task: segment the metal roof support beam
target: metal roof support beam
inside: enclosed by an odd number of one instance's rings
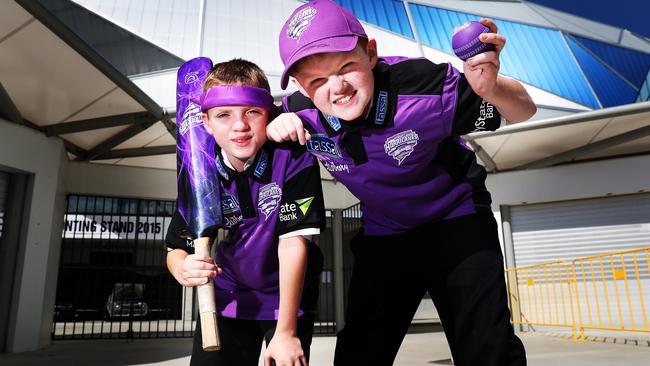
[[[13,102],[13,101],[1,83],[0,84],[0,117],[5,117],[8,121],[21,126],[27,127],[40,132],[44,132],[44,129],[36,124],[27,119],[24,118]]]
[[[4,116],[9,120],[17,124],[23,124],[23,118],[20,112],[15,105],[4,87],[0,81],[0,115]]]
[[[62,139],[62,140],[67,151],[67,152],[72,154],[80,158],[81,158],[85,157],[88,153],[88,151],[66,140]]]
[[[95,160],[124,158],[137,157],[150,156],[170,154],[176,154],[176,145],[167,145],[165,146],[148,147],[128,149],[113,150],[101,155],[96,157]]]
[[[593,153],[615,146],[642,138],[650,135],[650,125],[636,129],[605,139],[580,147],[573,149],[545,158],[518,166],[513,169],[530,169],[541,168],[572,160],[578,157]]]
[[[157,119],[148,112],[140,112],[136,113],[132,113],[112,116],[102,117],[84,120],[70,122],[66,122],[45,126],[46,134],[48,136],[55,136],[98,129],[106,128],[130,124],[139,124],[155,122]]]
[[[167,113],[165,113],[162,118],[161,121],[163,123],[167,130],[174,140],[177,140],[177,124],[171,121],[175,116],[175,112],[173,116]]]
[[[475,153],[480,159],[484,164],[487,171],[493,173],[498,171],[496,164],[487,152],[483,149],[481,145],[472,140],[466,140],[466,142],[471,146]]]
[[[149,123],[141,124],[134,125],[120,132],[104,141],[95,147],[88,151],[87,155],[79,160],[94,160],[99,156],[105,154],[115,147],[124,142],[143,131],[151,126],[154,122]]]

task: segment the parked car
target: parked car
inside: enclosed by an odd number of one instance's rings
[[[144,300],[144,293],[145,285],[141,283],[115,283],[113,289],[109,295],[105,305],[104,314],[106,319],[132,317],[144,317],[148,314],[149,310],[148,304]]]

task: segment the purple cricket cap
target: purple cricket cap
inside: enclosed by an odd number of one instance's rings
[[[356,45],[359,37],[368,38],[361,24],[352,13],[330,0],[314,0],[297,8],[285,23],[279,35],[279,42],[280,54],[285,67],[281,79],[281,88],[286,89],[289,77],[289,71],[294,64],[305,57],[318,53],[351,51]]]

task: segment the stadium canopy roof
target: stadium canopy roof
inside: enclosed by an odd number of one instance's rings
[[[15,123],[27,126],[50,136],[57,136],[63,140],[71,159],[86,161],[105,159],[117,160],[116,156],[121,157],[176,152],[169,147],[174,145],[175,125],[160,106],[124,75],[124,70],[138,67],[133,63],[123,63],[120,71],[116,66],[120,62],[111,62],[52,13],[43,3],[70,18],[85,23],[85,27],[93,27],[84,13],[89,11],[67,1],[21,1],[0,1],[0,111],[0,115]],[[113,44],[109,38],[100,36],[115,34],[99,28],[96,34],[97,42],[122,52],[129,52],[124,48],[130,48],[159,57],[168,53],[125,33],[122,38],[130,36],[132,42]],[[183,61],[171,56],[163,60],[171,66],[178,66]],[[140,164],[135,160],[128,165],[156,166],[155,162],[148,161]]]
[[[204,53],[216,62],[234,57],[245,57],[258,62],[270,76],[271,85],[277,84],[281,66],[275,44],[277,35],[268,29],[279,29],[283,21],[301,2],[294,0],[198,1],[176,2],[164,0],[155,3],[75,0],[0,1],[0,116],[64,140],[71,159],[109,164],[175,169],[175,142],[174,93],[176,68],[185,60]],[[650,119],[645,101],[650,95],[650,44],[648,40],[624,30],[589,21],[526,2],[510,1],[391,0],[359,1],[338,1],[363,20],[370,36],[383,38],[381,43],[388,54],[404,51],[409,56],[426,56],[437,62],[451,62],[458,67],[458,60],[451,54],[448,27],[484,16],[495,18],[510,42],[503,56],[503,72],[524,82],[541,109],[534,121],[466,137],[491,172],[520,169],[615,156],[647,153],[648,139],[644,128]],[[531,47],[531,40],[537,40],[537,47]],[[203,17],[217,21],[202,22]]]
[[[470,134],[464,137],[477,154],[489,172],[540,168],[561,164],[614,157],[646,154],[650,153],[650,101],[598,110],[578,113],[572,115],[505,126],[496,131]]]

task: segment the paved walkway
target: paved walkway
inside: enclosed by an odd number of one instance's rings
[[[79,365],[118,366],[126,365],[173,366],[188,365],[191,340],[187,338],[181,339],[143,339],[130,342],[122,340],[70,341],[60,341],[38,351],[15,354],[0,354],[0,365],[7,366]],[[584,366],[640,365],[647,364],[650,359],[650,347],[645,339],[639,342],[613,342],[613,338],[582,342],[574,342],[558,333],[554,335],[543,333],[523,333],[519,335],[527,348],[529,366]],[[440,332],[429,332],[408,334],[395,362],[397,366],[407,366],[449,365],[450,356],[444,334]],[[335,341],[335,337],[315,337],[312,349],[312,366],[331,365]]]

